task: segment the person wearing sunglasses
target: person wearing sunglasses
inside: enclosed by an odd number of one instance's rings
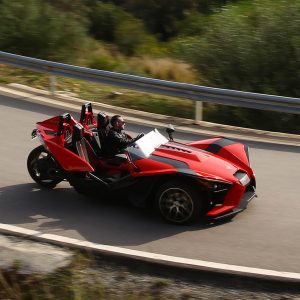
[[[111,127],[108,133],[107,139],[108,141],[108,148],[111,156],[118,154],[124,153],[124,151],[128,146],[136,141],[140,138],[144,136],[144,133],[140,133],[137,137],[133,138],[132,138],[127,134],[124,131],[125,126],[125,122],[121,115],[114,115],[111,119],[110,124],[111,122]]]

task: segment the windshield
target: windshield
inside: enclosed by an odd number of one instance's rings
[[[138,140],[134,143],[133,147],[128,147],[127,150],[128,152],[131,156],[132,160],[135,160],[147,157],[149,157],[159,146],[168,142],[168,139],[161,134],[157,129],[155,129],[150,132]]]

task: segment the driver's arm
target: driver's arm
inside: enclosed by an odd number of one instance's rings
[[[120,147],[125,148],[131,143],[135,141],[135,140],[130,138],[125,135],[127,134],[121,134],[114,131],[110,131],[109,134],[109,138],[112,143],[119,146]]]

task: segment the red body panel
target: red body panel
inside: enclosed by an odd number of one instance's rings
[[[169,164],[161,162],[155,161],[154,160],[145,158],[137,161],[136,160],[135,164],[140,170],[139,172],[135,172],[132,176],[138,177],[147,176],[151,175],[151,176],[164,174],[168,174],[177,173],[177,171],[175,167]]]
[[[63,169],[67,171],[88,172],[94,171],[93,167],[86,161],[81,158],[77,155],[64,147],[67,139],[71,138],[73,125],[77,122],[73,119],[68,123],[63,123],[62,135],[57,135],[58,127],[59,117],[55,117],[44,121],[37,123],[37,128],[40,135],[46,147],[46,149],[52,153],[56,160]]]
[[[76,172],[93,172],[94,170],[92,166],[86,161],[74,153],[67,149],[49,140],[45,142],[49,151],[53,154],[57,161],[60,165],[65,171]]]
[[[232,174],[233,175],[237,169],[235,166],[209,153],[202,151],[197,151],[197,149],[186,148],[182,145],[178,145],[176,149],[172,150],[172,149],[159,148],[153,153],[156,155],[183,162],[192,170],[204,177],[207,177],[212,179],[227,180],[233,180]]]
[[[187,144],[194,147],[200,149],[210,152],[223,159],[225,159],[230,162],[253,175],[253,172],[250,166],[250,162],[247,154],[248,148],[242,144],[230,140],[222,137],[210,139],[194,142]]]
[[[228,191],[227,195],[225,196],[223,205],[214,207],[214,208],[210,210],[207,214],[207,216],[211,217],[215,217],[222,214],[226,213],[230,211],[234,208],[238,206],[243,196],[245,191],[245,187],[236,182],[237,183],[234,183],[232,188]]]

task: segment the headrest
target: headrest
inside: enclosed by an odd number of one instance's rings
[[[107,129],[107,127],[109,124],[109,116],[104,112],[99,112],[97,115],[97,127],[98,131],[100,129]]]
[[[80,123],[76,123],[73,127],[73,141],[77,141],[81,140],[84,136],[84,128]]]

